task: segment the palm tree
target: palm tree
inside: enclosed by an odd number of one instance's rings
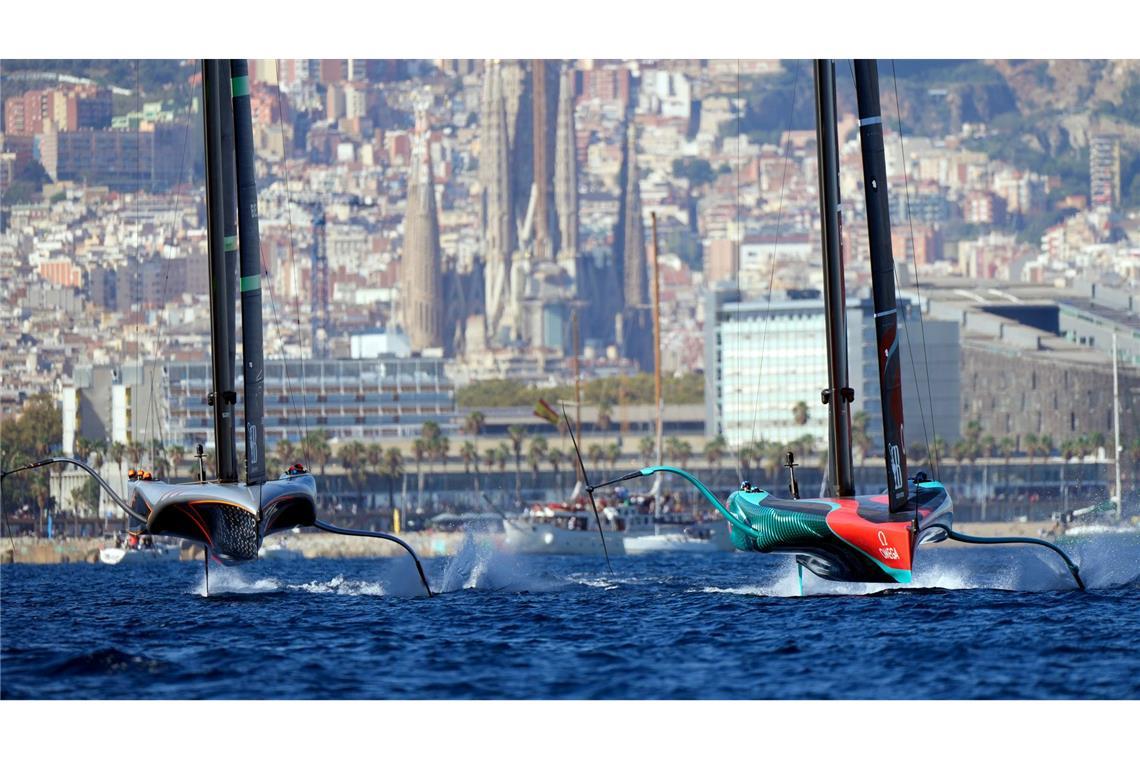
[[[872,445],[871,438],[868,431],[869,415],[866,411],[858,411],[852,417],[852,443],[859,450],[860,456],[860,465],[864,467]]]
[[[432,448],[432,453],[438,460],[445,471],[447,466],[450,450],[450,437],[440,435],[433,440],[431,444]]]
[[[498,447],[493,446],[484,451],[484,463],[488,470],[494,467],[497,461],[497,455]]]
[[[485,424],[485,414],[481,411],[473,411],[466,416],[463,428],[465,433],[476,438],[482,434]]]
[[[438,439],[441,435],[441,427],[436,421],[428,421],[423,423],[421,430],[421,437],[430,442]]]
[[[307,434],[304,439],[304,449],[311,464],[317,466],[319,474],[324,478],[326,465],[332,459],[332,452],[328,441],[329,437],[328,432],[321,427]]]
[[[186,458],[186,448],[177,444],[170,447],[168,451],[173,472],[173,477],[177,478],[180,469]]]
[[[605,450],[602,445],[596,443],[591,444],[587,452],[587,458],[590,459],[595,469],[597,469],[601,461],[605,458],[606,454]]]
[[[384,453],[381,465],[381,471],[387,479],[388,485],[389,507],[390,511],[394,513],[395,509],[394,495],[395,481],[404,475],[404,461],[403,456],[399,449],[395,447],[390,447]]]
[[[134,464],[137,469],[140,465],[144,448],[142,444],[136,441],[132,441],[127,444],[126,449],[127,457],[130,462]]]
[[[543,436],[539,435],[532,438],[529,445],[528,458],[532,457],[536,462],[531,464],[537,478],[537,471],[538,473],[537,463],[544,459],[549,449],[549,444],[547,439]]]
[[[708,441],[704,447],[704,453],[710,469],[719,469],[719,464],[727,449],[727,443],[723,436],[718,434],[716,437]]]
[[[562,450],[557,448],[552,447],[547,450],[546,455],[547,460],[551,467],[555,475],[559,486],[561,488],[560,465],[564,455]]]
[[[465,441],[461,447],[460,451],[460,455],[464,463],[465,473],[470,473],[472,464],[474,464],[476,474],[478,474],[478,452],[474,441]]]
[[[374,442],[367,445],[365,458],[369,475],[383,476],[384,451],[382,444]]]
[[[367,461],[367,447],[359,441],[353,440],[341,446],[339,452],[342,465],[345,469],[349,483],[354,486],[357,492],[357,507],[363,507],[363,486],[367,478],[367,472],[365,468]]]
[[[612,426],[612,406],[606,399],[598,403],[595,425],[596,429],[604,433]]]
[[[429,441],[422,437],[417,437],[413,442],[413,454],[416,462],[417,480],[417,507],[422,504],[422,499],[424,487],[424,476],[422,466],[423,462],[430,455],[430,445]]]
[[[500,442],[496,450],[496,457],[500,472],[505,472],[506,467],[511,455],[511,447],[505,442]],[[516,459],[516,473],[517,471],[517,457]]]
[[[110,459],[115,462],[119,470],[121,480],[123,476],[123,464],[126,453],[125,445],[119,442],[115,442],[110,445],[109,453]]]
[[[654,454],[656,450],[656,442],[653,436],[644,436],[639,440],[638,449],[643,460],[649,460]]]
[[[802,400],[796,402],[792,409],[793,418],[796,425],[802,426],[806,425],[810,418],[808,410],[808,406],[806,402]]]
[[[286,436],[277,441],[275,448],[276,455],[283,464],[292,464],[295,460],[296,449],[294,445]]]
[[[92,445],[90,441],[82,436],[77,436],[74,442],[74,449],[75,457],[81,461],[86,462],[92,449]]]
[[[532,484],[537,485],[540,465],[542,461],[542,455],[532,447],[527,451],[527,462],[532,471]]]
[[[621,448],[615,441],[606,445],[604,453],[605,458],[609,464],[611,470],[616,469],[616,464],[621,455]]]
[[[508,434],[514,454],[516,467],[516,499],[521,499],[521,453],[526,434],[525,428],[520,425],[513,425],[508,428]]]
[[[1025,453],[1028,455],[1031,466],[1038,448],[1038,436],[1034,433],[1027,433],[1024,437],[1022,445]]]
[[[688,469],[688,462],[692,455],[692,446],[688,441],[680,440],[677,447],[676,454],[682,469]]]

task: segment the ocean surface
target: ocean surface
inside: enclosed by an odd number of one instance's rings
[[[1133,699],[1140,698],[1140,541],[1102,536],[1071,548],[1091,590],[1079,593],[1055,556],[1033,547],[924,548],[919,553],[913,587],[887,587],[833,584],[805,574],[805,596],[800,598],[792,559],[752,554],[662,554],[614,559],[612,576],[601,557],[532,557],[499,554],[482,542],[470,539],[458,556],[425,561],[435,598],[424,597],[410,560],[388,559],[262,561],[236,567],[212,566],[207,598],[200,563],[174,562],[145,565],[17,565],[0,568],[0,699],[799,699]]]

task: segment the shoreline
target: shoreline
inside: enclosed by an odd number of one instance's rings
[[[107,544],[103,538],[79,538],[50,539],[26,537],[6,538],[0,546],[0,564],[48,564],[97,563],[99,550]],[[323,533],[288,534],[287,545],[301,552],[306,559],[321,558],[349,558],[394,557],[405,555],[404,550],[388,541]],[[413,531],[399,535],[424,559],[456,555],[463,543],[466,533],[427,531]],[[979,536],[1005,536],[1038,537],[1052,525],[1051,521],[962,523],[955,526],[963,532]],[[201,546],[194,545],[181,549],[181,561],[201,561],[203,550]],[[941,548],[961,547],[965,545],[947,541],[930,546]],[[497,547],[501,547],[501,534],[488,534],[488,538]]]

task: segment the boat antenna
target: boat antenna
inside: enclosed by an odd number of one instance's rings
[[[586,491],[589,496],[602,545],[609,573],[613,576],[613,571],[596,503],[593,494],[594,487],[590,484],[573,428],[570,424],[564,402],[562,406],[563,416],[569,431]]]

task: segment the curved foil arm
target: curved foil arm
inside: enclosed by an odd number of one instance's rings
[[[1062,558],[1081,591],[1085,591],[1086,587],[1079,574],[1079,569],[1066,553],[1054,544],[1043,540],[1027,537],[981,537],[964,534],[949,530],[947,534],[949,538],[963,543],[980,544],[997,544],[1022,543],[1043,546],[1057,553]]]
[[[679,468],[668,466],[651,466],[622,476],[593,487],[589,490],[594,490],[626,480],[638,477],[645,477],[660,472],[665,472],[678,475],[692,484],[725,518],[733,527],[737,528],[753,538],[757,538],[761,535],[750,525],[728,510],[706,485],[693,475]]]
[[[353,536],[378,538],[390,541],[399,545],[407,551],[414,561],[420,577],[429,597],[434,596],[427,581],[425,573],[418,557],[414,551],[406,542],[395,536],[384,533],[343,528],[315,519],[313,526],[324,531],[336,534]]]
[[[640,471],[640,475],[647,476],[659,472],[666,472],[675,474],[680,476],[695,486],[698,490],[726,519],[734,527],[739,529],[749,536],[756,538],[761,537],[756,529],[726,508],[707,486],[693,475],[679,468],[668,466],[653,466]]]
[[[125,500],[115,492],[113,488],[91,467],[86,463],[76,459],[64,457],[53,457],[18,467],[12,470],[0,473],[0,479],[12,474],[53,464],[72,464],[84,470],[93,477],[100,486],[123,511],[143,523],[147,523],[147,517],[133,510]]]

